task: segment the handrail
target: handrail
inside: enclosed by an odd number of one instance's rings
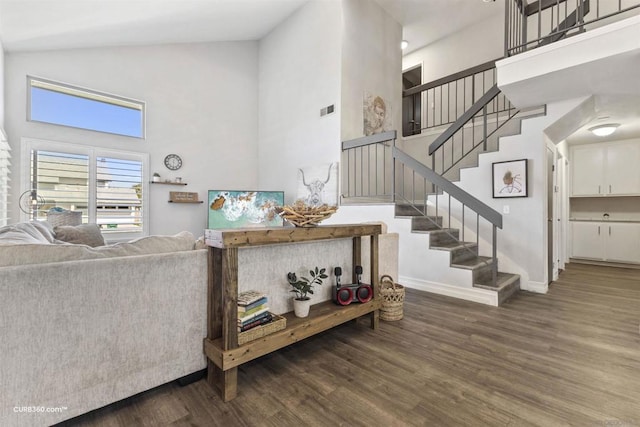
[[[496,83],[495,84],[459,118],[452,124],[440,135],[436,139],[429,147],[429,155],[431,155],[435,152],[479,112],[501,92]]]
[[[396,147],[392,148],[393,157],[408,166],[418,174],[442,190],[467,206],[498,228],[502,228],[503,224],[503,219],[501,214],[448,180]]]
[[[395,140],[397,136],[397,131],[395,130],[385,132],[367,136],[361,137],[346,141],[342,141],[342,150],[345,150],[364,146],[392,140]]]
[[[534,14],[539,13],[551,7],[556,6],[560,3],[566,2],[568,0],[540,0],[536,2],[535,1],[529,4],[524,7],[524,13],[526,16],[530,16]],[[522,5],[522,1],[518,2]]]
[[[495,67],[496,62],[503,58],[498,58],[482,64],[466,69],[436,80],[413,87],[403,91],[403,97],[410,96],[445,84],[450,83],[463,78],[469,77],[475,74],[490,70]]]

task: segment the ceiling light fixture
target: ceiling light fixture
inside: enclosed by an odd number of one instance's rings
[[[402,40],[400,46],[402,50],[404,50],[408,47],[409,43],[407,40]]]
[[[591,132],[595,135],[601,137],[608,136],[614,133],[616,130],[620,125],[621,124],[614,123],[610,123],[608,124],[604,124],[592,127],[588,129]]]

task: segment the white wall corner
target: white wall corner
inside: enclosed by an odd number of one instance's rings
[[[427,292],[451,297],[492,306],[498,306],[498,293],[478,288],[466,288],[445,284],[404,276],[400,276],[399,283],[408,288],[415,289]]]
[[[548,283],[544,282],[526,281],[521,281],[520,286],[520,290],[526,291],[543,294],[547,294],[549,288]]]

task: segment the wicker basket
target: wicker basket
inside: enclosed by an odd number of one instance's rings
[[[257,326],[246,331],[242,332],[238,332],[238,344],[241,345],[254,340],[261,338],[265,336],[283,329],[286,327],[286,318],[272,313],[272,321],[263,325]]]
[[[381,278],[381,289],[380,291],[382,302],[380,313],[380,319],[387,321],[392,321],[401,320],[403,317],[403,306],[405,295],[405,290],[404,286],[395,283],[392,277],[388,275],[383,275]]]
[[[82,211],[71,211],[67,210],[61,211],[55,211],[51,210],[47,212],[47,222],[50,223],[52,227],[70,225],[74,226],[82,224]]]

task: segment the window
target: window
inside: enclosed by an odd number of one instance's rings
[[[146,192],[148,179],[146,169],[148,158],[147,154],[111,151],[92,147],[35,140],[24,140],[23,145],[26,152],[24,157],[30,163],[25,169],[29,176],[24,180],[30,186],[23,191],[34,191],[39,202],[36,210],[24,212],[30,219],[45,220],[49,209],[56,207],[82,212],[83,223],[97,223],[106,235],[111,234],[111,239],[124,239],[147,234]]]
[[[28,77],[28,120],[97,131],[140,138],[144,138],[145,103],[139,101],[42,79]]]
[[[9,184],[10,160],[10,147],[6,139],[6,137],[2,129],[0,129],[0,226],[7,225],[9,218],[8,206]]]

